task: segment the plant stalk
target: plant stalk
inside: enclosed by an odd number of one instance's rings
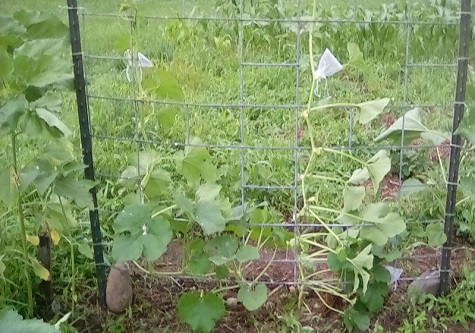
[[[16,137],[17,133],[12,133],[11,136],[12,147],[13,165],[16,187],[17,187],[18,195],[17,207],[18,211],[18,216],[20,227],[21,238],[22,248],[22,254],[26,264],[29,260],[28,251],[26,234],[25,219],[23,209],[21,189],[19,175],[18,163],[17,152],[17,144]],[[27,286],[28,304],[28,316],[32,317],[34,308],[33,295],[32,287],[29,270],[25,270],[25,274]]]

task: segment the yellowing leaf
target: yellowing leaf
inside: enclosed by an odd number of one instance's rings
[[[58,245],[59,241],[60,241],[61,235],[55,230],[51,230],[50,235],[52,242],[55,246]]]
[[[43,280],[48,281],[50,280],[50,272],[42,265],[38,261],[38,260],[31,258],[31,262],[34,270],[35,275],[36,275]]]
[[[27,235],[26,237],[27,241],[34,245],[34,246],[38,246],[39,244],[39,237],[34,235]]]

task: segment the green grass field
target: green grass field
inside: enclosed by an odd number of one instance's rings
[[[157,194],[149,201],[155,211],[175,209],[176,193],[181,191],[198,202],[200,195],[191,179],[195,173],[209,182],[206,175],[221,186],[219,212],[246,204],[258,208],[250,218],[251,223],[281,225],[274,228],[254,227],[252,240],[260,243],[263,233],[270,233],[269,239],[283,245],[293,235],[283,225],[292,223],[292,213],[301,209],[303,198],[316,197],[319,206],[332,209],[307,223],[334,223],[343,208],[345,184],[335,183],[335,179],[347,179],[361,166],[357,161],[366,161],[382,148],[391,152],[391,168],[381,184],[381,199],[369,191],[364,203],[385,202],[390,210],[399,213],[406,222],[406,230],[391,241],[387,247],[400,248],[401,258],[395,262],[405,269],[404,278],[416,278],[424,269],[441,264],[437,259],[424,259],[420,246],[439,255],[441,230],[426,225],[442,226],[446,199],[445,183],[448,167],[448,153],[429,140],[404,149],[400,158],[400,140],[375,142],[374,138],[414,106],[420,106],[422,126],[445,134],[450,139],[456,75],[458,28],[458,5],[456,1],[383,2],[379,1],[318,1],[316,18],[320,20],[313,33],[313,51],[316,62],[327,47],[346,68],[328,79],[328,90],[332,103],[360,103],[382,98],[391,98],[389,106],[368,124],[357,123],[358,109],[338,106],[313,112],[310,116],[311,130],[302,117],[312,85],[309,50],[308,24],[302,26],[303,34],[297,34],[298,24],[284,20],[312,16],[312,0],[303,0],[299,6],[296,1],[246,1],[245,11],[254,21],[246,21],[241,25],[229,18],[240,18],[239,11],[228,1],[160,1],[146,0],[137,2],[138,18],[135,28],[118,13],[122,0],[78,0],[86,74],[101,226],[104,238],[106,262],[113,263],[112,244],[115,237],[114,220],[128,203],[136,201],[136,183],[122,180],[142,149],[153,149],[160,158],[149,172],[156,183]],[[177,320],[174,305],[178,294],[191,286],[183,282],[162,286],[152,278],[136,281],[134,304],[121,315],[114,315],[98,307],[88,212],[75,207],[70,214],[76,225],[64,228],[61,242],[53,250],[52,270],[55,300],[61,304],[63,314],[74,310],[63,332],[186,332],[187,327]],[[370,332],[430,332],[435,331],[466,332],[458,325],[470,322],[473,305],[465,304],[464,295],[472,297],[474,276],[457,261],[460,286],[448,299],[428,298],[428,304],[406,299],[404,291],[392,294],[384,309],[372,319]],[[253,314],[234,309],[213,332],[327,332],[345,332],[341,316],[323,309],[315,296],[309,300],[303,315],[296,312],[297,299],[289,292]],[[7,265],[1,284],[0,307],[12,306],[25,314],[26,302],[22,265]],[[0,4],[0,14],[9,15],[21,9],[42,10],[57,15],[67,23],[66,1],[2,0]],[[141,90],[126,80],[123,52],[132,45],[153,61],[154,69],[145,69]],[[5,213],[0,210],[0,248],[17,249],[20,245],[16,220],[18,212],[5,206]],[[461,196],[456,227],[458,245],[465,246],[475,235],[471,201]],[[63,93],[62,119],[73,132],[73,141],[79,154],[80,140],[75,93]],[[203,237],[199,228],[185,227],[175,220],[189,215],[180,212],[164,214],[170,221],[174,237],[190,246],[194,237]],[[187,174],[180,159],[184,147],[197,138],[210,154],[209,160],[190,160]],[[305,190],[300,187],[299,175],[307,174],[311,146],[347,152],[350,156],[338,153],[322,153],[316,158]],[[27,138],[20,141],[19,158],[23,167],[42,147],[40,143]],[[36,235],[41,229],[41,211],[28,215],[27,233]],[[0,167],[11,164],[11,143],[8,137],[0,137],[0,144],[8,148],[0,152]],[[431,189],[411,194],[399,182],[415,179]],[[463,156],[468,160],[461,168],[461,177],[472,175],[470,148]],[[25,201],[40,207],[42,195],[32,192]],[[357,46],[364,59],[352,62],[351,43]],[[314,227],[301,227],[304,233],[316,232]],[[422,256],[418,264],[404,258]],[[455,312],[451,308],[463,303],[466,308]],[[205,290],[208,286],[197,283],[193,288]],[[207,155],[195,147],[191,154]],[[406,25],[401,23],[406,18],[413,23]],[[0,278],[3,257],[0,251]]]

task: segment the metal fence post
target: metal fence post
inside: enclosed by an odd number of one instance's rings
[[[71,44],[72,56],[74,67],[74,77],[76,94],[78,109],[78,114],[84,165],[88,166],[85,169],[85,178],[92,181],[95,179],[94,170],[92,146],[92,141],[89,118],[88,104],[86,90],[86,84],[83,65],[83,59],[81,43],[79,21],[77,11],[77,0],[67,0]],[[94,255],[99,292],[99,301],[101,305],[105,305],[106,301],[106,280],[104,259],[98,209],[97,194],[95,187],[90,190],[93,199],[94,209],[89,211],[93,243]]]
[[[443,247],[441,265],[439,290],[441,294],[448,294],[450,287],[450,265],[453,242],[453,228],[455,213],[455,208],[459,166],[461,145],[461,137],[454,134],[460,123],[464,115],[467,78],[472,29],[471,24],[471,0],[461,0],[460,25],[458,66],[453,118],[453,124],[451,146],[449,171],[448,175],[445,220],[444,231],[447,237],[447,240]]]

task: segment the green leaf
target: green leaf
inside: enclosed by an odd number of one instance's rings
[[[256,260],[260,258],[259,251],[256,247],[248,245],[245,245],[237,251],[236,255],[236,259],[241,263],[243,263],[249,261]]]
[[[67,36],[69,31],[68,26],[63,23],[57,16],[50,14],[46,12],[37,12],[21,10],[14,13],[14,18],[23,24],[27,29],[27,34],[29,39],[35,39],[54,38],[61,37],[63,38]]]
[[[348,308],[344,313],[344,321],[345,325],[350,331],[350,332],[355,328],[359,329],[361,331],[366,331],[369,329],[370,325],[370,317],[367,313],[361,312],[351,308]]]
[[[172,238],[172,232],[169,222],[161,216],[152,218],[152,214],[150,209],[147,205],[139,204],[133,204],[125,208],[117,217],[114,222],[113,229],[120,236],[115,236],[112,249],[112,256],[118,261],[137,260],[142,253],[147,261],[153,261],[159,258],[166,250],[168,245]]]
[[[472,81],[467,84],[467,89],[466,93],[467,95],[467,99],[466,103],[467,109],[461,121],[454,134],[462,136],[464,138],[472,144],[475,144],[475,85]]]
[[[370,241],[376,245],[381,246],[385,245],[388,241],[388,237],[384,234],[385,233],[376,227],[374,226],[372,227],[362,227],[360,231],[360,234],[361,238]]]
[[[327,263],[329,267],[332,271],[337,272],[341,270],[343,266],[342,267],[342,263],[340,260],[338,255],[333,252],[329,252],[327,256]]]
[[[14,75],[19,78],[18,83],[20,88],[21,84],[25,89],[30,86],[38,88],[44,88],[52,86],[58,88],[73,88],[73,76],[70,62],[60,57],[64,47],[64,39],[38,39],[36,40],[28,41],[14,51],[13,55]]]
[[[12,17],[4,16],[0,16],[0,46],[9,47],[7,46],[13,47],[17,47],[21,45],[24,37],[26,34],[26,28],[19,22]]]
[[[130,33],[122,33],[122,34],[118,36],[114,44],[115,51],[116,50],[121,52],[125,52],[125,51],[130,48],[130,40],[131,36]]]
[[[32,167],[37,169],[40,172],[34,180],[34,185],[36,186],[37,190],[41,195],[45,193],[50,187],[58,176],[58,172],[56,172],[52,165],[47,161],[43,159],[40,159],[35,161],[32,165]]]
[[[475,178],[471,177],[465,177],[461,178],[459,184],[460,188],[464,195],[470,198],[470,200],[475,201]]]
[[[87,208],[91,209],[94,208],[90,191],[90,189],[94,186],[93,182],[84,179],[78,180],[74,174],[70,174],[67,176],[59,176],[55,179],[54,184],[54,192],[59,196],[63,196],[75,201],[78,206],[82,208]]]
[[[223,318],[226,312],[223,299],[212,293],[207,293],[202,296],[196,293],[182,293],[178,302],[178,316],[181,321],[189,325],[193,330],[198,332],[207,333],[212,331],[217,321]]]
[[[433,247],[442,246],[447,240],[447,236],[445,235],[444,228],[444,223],[440,222],[436,222],[438,223],[432,223],[428,224],[426,228],[426,232],[428,240],[428,245]]]
[[[10,134],[16,131],[20,116],[26,112],[28,108],[28,103],[23,94],[17,97],[9,100],[0,107],[0,133]]]
[[[196,192],[196,196],[199,201],[215,201],[219,195],[219,194],[221,190],[222,186],[216,184],[210,183],[205,183],[201,185],[200,186]]]
[[[162,108],[156,112],[156,116],[161,127],[166,131],[170,130],[173,126],[178,112],[176,108],[171,106],[167,106]]]
[[[220,235],[222,236],[217,236],[212,239],[206,244],[205,249],[210,255],[210,260],[215,264],[219,266],[229,261],[234,259],[238,248],[238,241],[236,237],[232,235]]]
[[[349,42],[347,45],[347,49],[349,56],[349,63],[358,63],[364,61],[363,53],[360,50],[357,44],[353,43],[354,42]]]
[[[358,277],[360,275],[363,286],[362,290],[364,294],[367,289],[368,283],[370,278],[370,274],[366,271],[371,269],[373,265],[374,256],[370,253],[372,248],[372,244],[368,244],[354,259],[347,259],[353,266],[355,274],[354,277],[354,284],[353,293],[357,290],[359,286],[359,281]]]
[[[44,121],[47,126],[51,129],[54,128],[60,131],[62,135],[66,136],[70,136],[71,132],[65,124],[55,115],[49,111],[45,109],[41,108],[39,108],[35,110],[35,111],[38,117]]]
[[[376,193],[378,192],[380,183],[391,169],[391,161],[386,150],[379,150],[372,158],[367,161],[366,167],[368,170],[372,180],[374,191]]]
[[[409,178],[411,179],[406,179],[401,186],[400,190],[401,196],[410,196],[414,194],[418,193],[428,188],[429,186],[423,183],[419,180],[416,178]]]
[[[343,212],[350,212],[358,209],[362,204],[363,200],[365,196],[365,188],[362,186],[346,186],[343,192],[344,203]]]
[[[176,192],[174,200],[175,203],[178,207],[179,208],[185,212],[190,213],[192,213],[194,210],[194,202],[188,198],[182,193],[180,192]]]
[[[50,324],[37,319],[23,319],[16,311],[5,308],[0,311],[0,332],[17,333],[58,333],[61,331]]]
[[[6,80],[8,76],[12,75],[13,69],[13,62],[11,57],[8,53],[6,49],[5,49],[0,46],[0,81]]]
[[[14,206],[18,203],[18,199],[19,195],[18,187],[15,180],[15,173],[13,167],[10,167],[0,171],[0,199],[6,206],[10,208]]]
[[[373,313],[377,312],[383,309],[385,297],[388,295],[389,289],[387,283],[381,282],[374,282],[369,284],[366,293],[361,296],[360,299],[363,303],[365,303],[369,311]]]
[[[377,264],[373,266],[372,273],[373,277],[376,282],[383,282],[387,284],[389,281],[390,283],[391,276],[390,272],[384,267],[379,264]],[[374,248],[373,250],[373,255],[374,253]]]
[[[93,258],[93,252],[91,248],[85,243],[83,242],[78,244],[78,252],[87,258],[92,260]]]
[[[251,286],[243,284],[240,288],[237,297],[239,301],[243,303],[244,307],[249,311],[254,311],[261,307],[265,303],[267,299],[267,287],[263,284],[258,284],[254,286]]]
[[[221,266],[216,266],[214,272],[215,270],[216,277],[219,279],[225,279],[229,277],[229,271],[228,267],[224,265],[219,265]]]
[[[204,275],[208,273],[210,266],[210,258],[208,254],[204,252],[200,252],[202,253],[198,253],[191,256],[187,266],[187,268],[192,274],[199,275]]]
[[[35,61],[41,59],[45,56],[53,57],[54,56],[59,56],[59,54],[63,49],[63,44],[64,40],[56,38],[48,38],[44,39],[37,39],[29,40],[24,43],[19,47],[15,49],[14,53],[15,57],[25,57]]]
[[[211,157],[205,147],[193,146],[187,146],[184,150],[177,153],[175,160],[176,162],[177,172],[184,176],[190,183],[198,183],[201,178],[208,182],[214,182],[217,177],[217,172],[215,167],[210,162]],[[201,144],[200,140],[196,138],[191,140],[191,144],[194,145]]]
[[[397,259],[400,259],[402,255],[402,251],[400,250],[388,250],[386,247],[382,246],[373,246],[373,252],[372,250],[373,255],[385,260],[387,262],[392,262]]]
[[[389,98],[382,98],[384,99],[379,99],[362,103],[356,104],[360,109],[359,113],[356,116],[356,120],[362,124],[366,124],[374,119],[380,114],[384,111],[385,107],[389,104],[390,100]]]
[[[47,144],[44,149],[44,153],[46,158],[54,165],[59,166],[67,162],[74,161],[75,157],[74,145],[71,141],[67,140],[60,140],[60,141]]]
[[[137,260],[141,257],[142,253],[142,245],[139,239],[140,235],[141,234],[135,233],[132,235],[127,235],[123,234],[114,236],[111,254],[114,259],[118,261],[126,261]]]
[[[196,220],[202,229],[205,235],[209,235],[215,233],[220,232],[224,230],[226,226],[226,220],[223,216],[221,211],[216,202],[210,201],[201,201],[196,204]]]
[[[165,100],[171,100],[184,101],[184,94],[181,86],[174,75],[158,67],[156,67],[146,73],[143,82],[143,88],[155,98],[161,98]]]
[[[388,239],[400,234],[406,229],[406,225],[400,214],[389,212],[389,207],[383,202],[372,204],[370,204],[365,207],[362,212],[362,217],[366,223],[373,223],[376,225],[362,227],[360,231],[360,237],[371,241],[375,244],[381,246],[387,243]]]
[[[162,169],[155,169],[150,175],[146,184],[145,183],[144,192],[147,197],[151,199],[167,193],[168,186],[171,182],[171,178],[170,174],[166,171]]]
[[[363,184],[365,182],[370,178],[370,175],[368,170],[366,167],[362,169],[360,168],[355,170],[352,174],[352,175],[348,181],[350,184],[359,185]]]
[[[391,140],[396,144],[401,144],[402,134],[404,128],[404,145],[408,144],[414,140],[420,138],[422,134],[432,134],[425,137],[431,139],[436,146],[448,138],[445,134],[428,129],[424,124],[423,126],[420,116],[420,108],[416,107],[408,112],[403,116],[398,119],[387,129],[373,140],[377,142],[387,139]]]

